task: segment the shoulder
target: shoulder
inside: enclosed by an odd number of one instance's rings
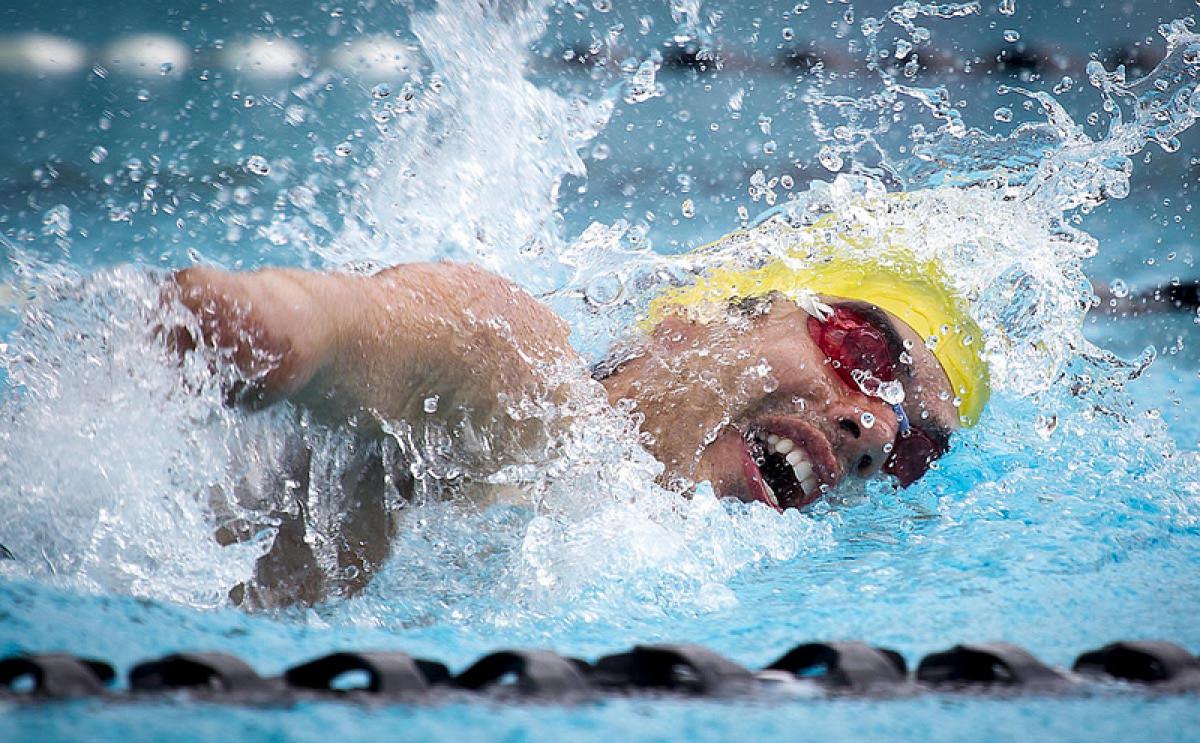
[[[467,313],[480,320],[502,320],[522,327],[541,336],[551,336],[557,341],[565,341],[570,331],[565,321],[518,284],[493,272],[473,264],[444,261],[397,265],[380,272],[373,277],[379,287],[390,294],[398,292],[412,296],[438,307],[441,312],[450,314]]]

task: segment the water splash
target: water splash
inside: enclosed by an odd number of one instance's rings
[[[363,260],[385,265],[406,261],[448,258],[472,261],[504,275],[519,277],[536,289],[553,289],[561,272],[554,259],[563,246],[560,220],[555,211],[559,185],[564,175],[584,176],[586,171],[579,151],[605,126],[612,111],[612,99],[566,98],[527,80],[527,48],[544,30],[545,2],[491,3],[445,3],[412,19],[412,30],[429,64],[386,109],[391,120],[373,149],[368,178],[357,198],[361,210],[344,235],[319,250],[326,259],[339,263]]]
[[[690,500],[657,486],[661,468],[639,446],[629,420],[594,407],[583,410],[594,423],[555,442],[544,462],[491,474],[493,485],[519,489],[522,501],[478,510],[432,497],[388,504],[403,522],[388,563],[360,597],[319,607],[323,620],[400,627],[437,622],[509,625],[727,610],[736,599],[729,585],[752,566],[798,559],[840,561],[839,544],[889,539],[888,548],[863,558],[886,575],[898,554],[965,573],[987,560],[993,578],[1004,556],[979,547],[1011,532],[1010,514],[1046,545],[1068,530],[1071,548],[1056,557],[1065,571],[1129,554],[1137,544],[1166,541],[1196,526],[1196,457],[1173,451],[1158,423],[1140,414],[1121,390],[1150,360],[1124,361],[1085,342],[1080,324],[1092,298],[1081,263],[1099,248],[1069,215],[1127,193],[1132,156],[1153,140],[1169,150],[1196,115],[1196,38],[1185,23],[1167,25],[1168,58],[1149,77],[1127,84],[1120,70],[1088,69],[1113,115],[1107,134],[1091,138],[1050,94],[1012,90],[1040,105],[1047,120],[999,137],[971,129],[945,90],[908,83],[910,66],[876,68],[882,90],[872,95],[835,95],[825,80],[806,96],[826,167],[848,173],[813,186],[786,204],[788,217],[803,223],[837,213],[841,227],[876,236],[899,232],[916,253],[943,261],[987,332],[1000,409],[967,436],[942,468],[902,497],[876,483],[801,515],[719,502],[702,485]],[[305,514],[309,537],[325,562],[349,493],[337,484],[353,460],[351,439],[317,427],[287,406],[252,414],[222,406],[220,379],[197,359],[180,371],[155,340],[154,326],[165,320],[152,275],[129,268],[83,277],[66,265],[29,260],[18,268],[21,321],[2,357],[9,382],[0,410],[0,490],[19,530],[4,542],[27,560],[0,569],[93,590],[125,592],[206,607],[221,605],[229,588],[246,579],[273,536],[272,514]],[[424,60],[406,87],[371,92],[380,129],[358,196],[361,210],[346,233],[315,248],[326,261],[379,263],[447,256],[476,261],[540,289],[557,289],[549,300],[572,320],[579,344],[594,359],[628,327],[655,288],[704,268],[697,255],[668,260],[651,254],[637,227],[594,224],[568,245],[554,209],[562,176],[584,173],[579,151],[607,122],[614,96],[572,100],[531,84],[522,65],[527,44],[540,33],[543,6],[453,2],[413,19]],[[941,6],[908,3],[858,25],[873,45],[887,27],[900,29],[891,58],[909,60],[928,40],[920,18],[950,20],[979,12],[977,3]],[[433,437],[396,430],[391,456],[430,488],[459,474]],[[755,237],[723,246],[742,261],[783,252],[792,238],[786,226],[774,222]],[[905,141],[913,153],[901,158],[888,143],[900,101],[917,101],[904,115],[926,119]],[[284,480],[296,440],[319,452],[305,488]],[[859,588],[832,583],[801,585],[798,598],[815,607],[841,587],[843,602]],[[262,530],[222,548],[212,536],[216,525],[242,520]],[[652,59],[630,70],[638,95],[659,84]],[[675,21],[695,24],[700,4],[684,3]],[[1120,433],[1095,437],[1096,420],[1117,421]],[[912,193],[900,203],[883,195],[900,188]],[[1107,528],[1098,545],[1086,542],[1096,526]],[[752,187],[773,189],[761,171]]]

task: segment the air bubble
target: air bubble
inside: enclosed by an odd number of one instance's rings
[[[437,412],[439,405],[439,395],[433,395],[424,399],[423,404],[423,409],[426,414],[432,414]]]
[[[995,120],[1005,123],[1011,122],[1013,119],[1013,112],[1011,108],[1005,107],[1000,107],[994,110],[993,116]]]
[[[371,88],[371,94],[374,99],[383,99],[389,97],[391,94],[391,87],[386,83],[380,83]]]
[[[1113,296],[1117,298],[1124,298],[1128,296],[1129,292],[1128,286],[1124,280],[1120,279],[1115,279],[1110,283],[1110,288]]]
[[[98,164],[103,162],[108,156],[109,152],[105,147],[97,145],[91,151],[88,158],[94,163]]]
[[[349,157],[353,152],[353,148],[351,144],[347,142],[342,142],[334,147],[334,154],[341,158]]]
[[[1005,41],[1010,43],[1014,43],[1020,40],[1021,36],[1018,30],[1011,29],[1006,29],[1002,35]]]
[[[876,418],[871,412],[864,411],[860,416],[860,422],[863,428],[870,429],[875,425]]]
[[[681,205],[681,214],[686,218],[691,218],[695,216],[695,206],[693,200],[689,198],[684,200]]]
[[[1011,16],[1015,14],[1016,10],[1016,0],[1000,0],[998,10],[1002,15]]]

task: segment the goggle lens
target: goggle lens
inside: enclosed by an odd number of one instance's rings
[[[813,317],[808,318],[808,330],[816,345],[830,360],[838,376],[854,391],[864,392],[864,381],[868,375],[881,382],[891,382],[897,379],[897,361],[885,335],[877,326],[861,313],[847,307],[835,307],[831,315],[823,321]],[[903,488],[921,478],[930,469],[931,463],[947,451],[949,443],[941,436],[936,437],[915,426],[911,426],[897,438],[883,468],[884,471],[896,477]]]
[[[921,478],[929,469],[932,463],[947,451],[947,442],[938,440],[919,428],[913,426],[906,435],[899,436],[893,444],[893,449],[883,467],[883,471],[896,477],[902,487],[906,487]]]
[[[860,390],[861,386],[854,373],[869,374],[881,382],[890,382],[896,380],[896,363],[886,337],[877,327],[861,314],[850,309],[839,307],[823,322],[812,316],[808,320],[808,331],[820,350],[831,360],[837,373],[852,389]]]

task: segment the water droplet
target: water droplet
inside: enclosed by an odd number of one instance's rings
[[[1111,291],[1114,297],[1121,298],[1127,297],[1129,293],[1129,289],[1128,286],[1124,280],[1118,278],[1113,280],[1110,286]]]
[[[597,12],[606,13],[608,12],[613,8],[611,0],[593,0],[592,6]]]
[[[993,115],[995,120],[1006,123],[1013,121],[1013,111],[1007,107],[1000,107],[995,110]]]
[[[684,200],[681,205],[681,214],[686,218],[691,218],[695,216],[695,206],[693,200],[689,198]]]
[[[305,107],[298,105],[288,105],[285,110],[285,122],[289,125],[296,126],[305,122],[307,113]]]
[[[998,10],[1002,15],[1011,16],[1015,14],[1016,10],[1016,0],[1000,0]]]
[[[1056,95],[1060,95],[1072,89],[1074,85],[1074,80],[1069,76],[1063,76],[1058,84],[1054,86],[1053,91]]]
[[[795,35],[794,29],[790,27],[786,27],[782,29],[781,36],[786,41],[790,41],[794,39]]]
[[[599,161],[606,160],[610,155],[610,148],[607,144],[599,143],[592,148],[592,158]]]
[[[251,155],[246,162],[246,170],[253,174],[260,176],[267,176],[270,172],[270,166],[267,160],[262,155]]]
[[[439,404],[439,395],[432,395],[432,396],[425,398],[423,402],[423,409],[425,413],[432,414],[437,412]]]
[[[653,59],[646,59],[639,65],[627,85],[624,95],[624,102],[631,104],[641,103],[654,97],[661,95],[665,92],[656,80],[658,66]]]
[[[175,66],[173,62],[168,61],[162,63],[159,69],[161,75],[165,76],[171,73]]]
[[[864,411],[860,416],[860,422],[863,428],[870,429],[875,425],[876,418],[871,412]]]
[[[97,164],[102,163],[107,157],[109,153],[105,147],[98,145],[91,150],[89,157],[91,161]]]
[[[373,87],[371,90],[372,97],[376,99],[384,99],[391,95],[391,89],[389,85],[381,82]]]
[[[339,157],[348,157],[353,153],[353,148],[351,144],[347,142],[342,142],[334,147],[334,153]]]
[[[137,100],[141,102],[146,102],[151,99],[151,95],[149,90],[144,88],[138,90],[136,96]]]
[[[842,167],[844,162],[842,157],[835,151],[828,147],[822,147],[818,155],[818,159],[825,168],[830,171],[835,172],[839,171]]]
[[[1005,41],[1010,43],[1014,43],[1020,40],[1021,36],[1017,30],[1013,29],[1008,29],[1003,31],[1002,35]]]

